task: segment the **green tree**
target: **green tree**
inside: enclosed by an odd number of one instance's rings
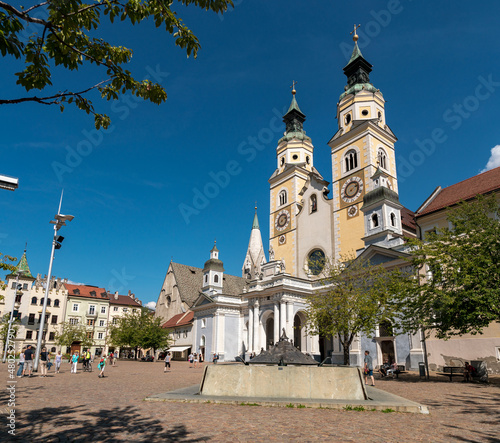
[[[35,94],[16,98],[0,99],[0,104],[14,104],[26,102],[35,102],[47,105],[59,105],[62,111],[66,102],[94,115],[96,128],[107,128],[110,123],[109,116],[95,112],[92,102],[87,96],[90,91],[97,90],[105,100],[115,100],[127,92],[156,104],[166,101],[166,93],[161,85],[148,80],[138,81],[124,67],[131,59],[133,51],[122,46],[113,46],[101,37],[102,21],[105,17],[112,23],[116,20],[129,22],[132,26],[149,19],[157,27],[162,27],[175,38],[175,44],[186,51],[187,55],[196,57],[200,45],[199,41],[174,10],[172,0],[99,0],[85,2],[77,0],[49,0],[37,3],[27,8],[0,0],[0,50],[3,56],[12,56],[24,62],[24,69],[16,73],[17,83],[28,92],[34,89],[44,91],[42,95]],[[83,86],[77,90],[61,90],[53,86],[52,79],[59,68],[70,71],[75,71],[89,64],[97,68],[101,80],[96,83]],[[222,14],[233,4],[232,0],[176,0],[179,7],[191,5]]]
[[[312,295],[308,296],[308,329],[311,333],[328,337],[338,337],[343,348],[345,365],[349,365],[350,358],[349,349],[356,335],[363,333],[367,335],[372,334],[378,324],[385,320],[393,321],[394,307],[392,294],[390,290],[391,282],[399,272],[387,269],[380,265],[375,265],[360,257],[343,257],[344,261],[330,262],[327,259],[323,274],[327,276],[321,279],[322,287]]]
[[[70,347],[74,343],[80,343],[83,348],[90,348],[94,344],[94,340],[87,335],[87,329],[84,325],[80,324],[71,324],[67,322],[63,322],[61,328],[61,332],[56,332],[55,336],[55,340],[58,346]]]
[[[11,263],[16,261],[17,259],[18,258],[14,257],[0,253],[0,269],[6,271],[16,271],[16,266],[12,264]],[[0,279],[0,289],[5,289],[6,286],[4,281]],[[3,299],[3,296],[0,296],[0,300]]]
[[[0,322],[0,339],[2,343],[2,354],[4,350],[9,328],[10,312],[3,316]],[[20,320],[14,316],[11,328],[11,336],[15,338],[19,329]]]
[[[168,335],[168,330],[161,327],[161,318],[155,318],[148,309],[142,307],[139,311],[127,313],[126,315],[118,319],[117,324],[110,327],[109,333],[110,341],[114,346],[125,347],[130,347],[135,349],[135,358],[137,358],[137,352],[138,348],[148,349],[151,348],[155,351],[160,348],[167,347],[169,342]]]
[[[500,321],[500,205],[493,196],[487,197],[478,196],[474,201],[464,202],[449,210],[448,217],[453,229],[445,228],[429,233],[423,241],[417,239],[411,241],[411,261],[415,269],[414,278],[399,280],[394,291],[400,294],[401,325],[405,331],[414,332],[421,328],[428,333],[433,330],[438,338],[446,338],[467,333],[478,334],[493,321]]]

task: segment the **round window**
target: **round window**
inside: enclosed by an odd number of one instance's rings
[[[297,160],[298,159],[298,155],[294,154],[296,155],[293,155],[292,159],[293,157],[293,160]]]
[[[365,116],[369,115],[368,114],[368,109],[367,111],[366,109],[362,111],[362,115]]]
[[[309,254],[308,261],[308,267],[310,272],[314,275],[318,275],[321,273],[325,266],[326,257],[323,251],[319,249],[315,249]]]

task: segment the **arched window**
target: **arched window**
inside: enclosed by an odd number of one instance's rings
[[[206,274],[205,277],[205,284],[208,283],[208,274]]]
[[[51,306],[51,300],[49,297],[47,300],[47,306]]]
[[[315,249],[309,254],[308,261],[308,267],[311,274],[316,275],[320,274],[324,268],[326,259],[324,252],[320,249]]]
[[[396,218],[395,214],[391,212],[390,216],[391,224],[394,227],[396,227]]]
[[[219,281],[219,277],[220,276],[216,275],[214,277],[214,283],[218,283]]]
[[[59,307],[60,301],[59,303],[59,299],[55,299],[54,302],[54,307]]]
[[[378,161],[378,165],[383,169],[387,169],[387,159],[385,151],[383,149],[379,149],[378,152],[377,159]]]
[[[312,194],[310,198],[310,212],[313,213],[317,211],[317,198],[316,194]]]
[[[166,304],[167,308],[169,308],[171,304],[171,297],[169,296],[167,296],[166,300]]]
[[[379,328],[379,336],[382,337],[389,337],[394,335],[393,332],[393,328],[391,322],[387,320],[385,320],[380,323]]]
[[[357,153],[355,150],[351,150],[346,153],[346,154],[344,158],[345,164],[345,171],[347,172],[358,167],[358,162]]]
[[[32,297],[31,302],[32,305],[36,305],[37,303],[37,297]]]
[[[374,213],[371,217],[371,225],[372,229],[378,227],[379,225],[378,214]]]
[[[286,190],[282,190],[279,194],[279,205],[281,206],[286,204],[287,202],[287,192]]]

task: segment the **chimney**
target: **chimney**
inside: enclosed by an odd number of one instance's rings
[[[118,295],[118,291],[116,291],[114,295],[114,299],[117,300],[119,298]]]

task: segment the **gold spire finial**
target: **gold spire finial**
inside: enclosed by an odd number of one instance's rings
[[[297,83],[297,82],[293,80],[292,83],[292,87],[291,85],[292,91],[292,95],[295,95],[296,93],[295,86]]]
[[[257,200],[255,203],[255,211],[257,211]]]
[[[354,34],[353,37],[353,41],[356,42],[359,38],[359,36],[357,34],[357,29],[362,25],[358,24],[357,27],[354,23],[354,28],[352,32],[349,34]]]

